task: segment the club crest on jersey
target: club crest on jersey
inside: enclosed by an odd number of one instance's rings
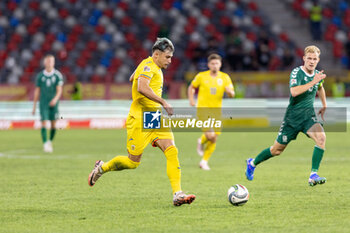
[[[217,81],[217,83],[218,85],[222,85],[223,84],[223,80],[219,78]]]
[[[149,66],[144,66],[144,67],[143,71],[148,72],[151,70]]]
[[[285,142],[287,142],[287,136],[285,135],[282,136],[282,141]]]

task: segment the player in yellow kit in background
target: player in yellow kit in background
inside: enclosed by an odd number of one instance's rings
[[[161,69],[166,69],[171,62],[174,50],[174,46],[170,40],[166,38],[158,38],[152,49],[152,56],[145,59],[140,63],[135,71],[129,79],[133,82],[132,89],[132,95],[133,101],[130,108],[126,123],[127,133],[127,146],[128,156],[117,156],[111,160],[105,163],[100,160],[96,161],[95,166],[89,176],[89,185],[93,186],[100,177],[105,173],[111,171],[118,171],[126,169],[136,169],[140,164],[142,154],[147,145],[150,143],[155,147],[159,147],[164,153],[167,160],[167,174],[170,181],[173,192],[173,205],[178,206],[185,204],[191,204],[195,199],[195,195],[186,195],[181,189],[181,172],[178,157],[178,150],[174,143],[173,133],[170,131],[166,132],[162,131],[158,131],[155,129],[148,131],[143,130],[142,123],[143,109],[148,108],[156,109],[163,106],[170,116],[173,114],[172,106],[162,99],[163,75]]]
[[[194,97],[195,91],[198,87],[197,116],[200,109],[205,109],[202,112],[206,111],[215,112],[221,111],[222,101],[225,91],[229,97],[234,97],[235,94],[233,85],[229,75],[225,73],[220,71],[222,63],[222,59],[220,55],[216,54],[211,54],[208,58],[208,69],[210,70],[198,73],[193,80],[188,88],[188,95],[191,106],[195,106],[195,102]],[[216,130],[211,129],[204,132],[198,140],[197,149],[198,154],[203,157],[199,165],[201,169],[206,170],[210,170],[208,163],[209,159],[214,151],[216,147],[216,141],[219,134],[221,133]]]

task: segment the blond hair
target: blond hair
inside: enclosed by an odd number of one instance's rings
[[[306,55],[308,53],[317,53],[319,57],[321,53],[319,48],[318,47],[314,45],[309,45],[311,46],[307,46],[304,50],[304,55]]]
[[[216,59],[222,61],[222,57],[219,55],[214,53],[210,55],[209,54],[208,61],[209,62],[212,60]]]

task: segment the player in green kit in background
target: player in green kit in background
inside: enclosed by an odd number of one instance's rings
[[[54,68],[55,64],[55,59],[53,55],[46,55],[44,58],[44,63],[45,69],[38,74],[36,78],[36,86],[34,94],[33,107],[32,113],[34,116],[36,109],[36,104],[39,98],[40,105],[41,127],[41,132],[42,140],[44,144],[44,152],[52,153],[53,151],[52,142],[54,138],[56,131],[56,121],[58,118],[58,104],[62,93],[63,79],[62,75],[59,71]],[[45,121],[51,121],[51,127],[49,140],[47,140],[47,131],[45,125]]]
[[[322,184],[326,182],[326,178],[318,176],[317,174],[325,149],[326,136],[323,127],[317,120],[313,104],[317,92],[323,106],[318,113],[323,118],[327,105],[325,91],[323,87],[323,82],[326,76],[322,71],[317,71],[316,67],[320,59],[320,50],[315,46],[309,46],[305,48],[303,57],[304,65],[293,69],[290,76],[290,90],[291,94],[288,106],[276,140],[272,146],[264,150],[253,159],[251,158],[247,159],[247,163],[246,176],[248,180],[253,180],[255,167],[262,162],[271,158],[271,157],[280,155],[291,140],[295,140],[299,132],[302,132],[315,141],[316,144],[313,151],[311,172],[308,183],[311,187],[317,184]]]

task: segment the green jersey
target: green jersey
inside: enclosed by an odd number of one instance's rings
[[[45,70],[44,70],[37,75],[36,80],[36,87],[40,87],[40,106],[48,106],[51,100],[55,97],[56,93],[56,90],[57,86],[62,86],[63,84],[63,77],[61,73],[58,70],[54,69],[54,70],[50,72],[50,73]]]
[[[295,97],[291,96],[290,97],[288,106],[276,140],[278,143],[286,145],[292,140],[295,140],[299,132],[303,132],[306,136],[308,131],[315,123],[319,123],[316,116],[314,108],[314,101],[318,88],[322,85],[323,81],[321,81],[308,89],[307,91]],[[319,71],[315,70],[313,74],[308,74],[303,70],[302,66],[296,68],[291,72],[290,79],[290,87],[304,85],[312,81],[315,75]]]
[[[298,125],[311,117],[315,117],[314,102],[317,90],[322,85],[323,81],[321,81],[310,88],[305,92],[299,95],[294,97],[290,95],[289,104],[285,116],[285,120],[293,124],[291,125]],[[290,87],[301,86],[299,85],[304,85],[312,81],[316,73],[320,72],[316,70],[310,75],[303,70],[302,66],[293,69],[290,75]]]

